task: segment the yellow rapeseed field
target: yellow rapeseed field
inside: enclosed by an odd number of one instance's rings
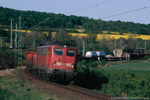
[[[121,38],[128,39],[130,38],[135,39],[140,38],[144,40],[150,40],[150,35],[144,35],[130,34],[125,34],[121,35],[115,34],[97,34],[97,39],[96,40],[106,39],[107,40],[111,40],[115,39],[116,40]],[[85,33],[68,33],[71,34],[73,36],[78,36],[79,38],[83,37],[87,37],[87,34]]]
[[[144,40],[150,40],[150,35],[141,35],[128,33],[124,33],[120,34],[119,32],[114,32],[102,31],[101,33],[103,34],[97,34],[97,39],[96,40],[106,39],[107,40],[111,40],[115,39],[116,40],[121,38],[128,39],[130,38],[135,39],[140,38]],[[67,33],[73,36],[73,37],[77,37],[76,36],[80,38],[83,37],[87,37],[87,33]],[[56,33],[57,32],[52,32],[52,36],[55,37]],[[47,36],[50,34],[47,32],[42,32]],[[76,31],[81,32],[79,31],[83,31],[80,29],[76,29]],[[5,29],[5,31],[11,31],[9,29]],[[21,30],[21,32],[26,32],[26,30]],[[28,30],[27,33],[30,33],[32,31]],[[15,32],[16,30],[15,29],[11,30]],[[70,30],[72,29],[68,29],[66,30]],[[20,31],[19,29],[18,31]]]

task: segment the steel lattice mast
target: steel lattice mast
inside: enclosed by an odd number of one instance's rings
[[[15,38],[15,59],[17,62],[17,46],[18,42],[17,44],[18,37],[17,35],[18,33],[17,32],[18,28],[17,30],[17,25],[16,23],[16,27]]]
[[[22,29],[21,24],[21,17],[19,17],[19,26],[18,39],[18,66],[22,66],[22,36],[21,27]]]

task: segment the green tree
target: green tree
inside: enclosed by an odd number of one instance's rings
[[[55,39],[55,43],[61,44],[64,45],[75,45],[75,41],[73,40],[71,35],[68,35],[67,31],[63,29],[59,30],[58,31],[56,34]]]
[[[23,38],[23,44],[24,44],[26,48],[35,47],[36,49],[37,46],[41,46],[45,44],[46,42],[46,37],[43,33],[34,31],[35,32],[28,33],[27,32]]]

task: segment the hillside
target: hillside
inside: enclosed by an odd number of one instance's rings
[[[150,25],[149,23],[148,25],[142,24],[129,22],[113,21],[108,21],[96,20],[85,17],[72,16],[68,16],[61,14],[48,13],[44,12],[28,11],[23,11],[6,8],[0,7],[0,25],[3,25],[7,27],[10,26],[10,19],[13,18],[13,22],[15,23],[18,22],[18,17],[21,16],[22,18],[22,24],[23,29],[28,29],[42,21],[48,17],[50,17],[50,19],[37,27],[48,30],[50,28],[79,28],[81,26],[85,29],[87,33],[91,32],[97,34],[101,32],[102,31],[107,31],[105,30],[112,32],[128,33],[145,34],[150,34],[150,29],[149,31]]]

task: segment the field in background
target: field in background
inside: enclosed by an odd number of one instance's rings
[[[108,67],[102,69],[107,70],[114,70],[118,71],[119,70],[123,70],[137,72],[141,72],[145,73],[146,72],[150,72],[150,61],[148,60],[144,61],[133,61],[127,62],[129,61],[122,63],[124,64],[111,65]]]
[[[100,40],[104,39],[109,40],[116,40],[122,38],[126,39],[130,39],[131,38],[135,40],[139,38],[145,40],[150,40],[150,35],[144,35],[130,34],[122,34],[124,35],[118,34],[120,35],[116,34],[98,34],[95,36],[97,36],[96,40]],[[68,33],[72,35],[72,36],[76,36],[81,38],[82,37],[87,37],[87,34],[85,33]]]
[[[109,40],[114,40],[115,39],[116,40],[121,38],[128,39],[130,38],[135,39],[139,38],[145,40],[150,40],[150,35],[139,35],[140,33],[139,34],[127,33],[112,32],[106,31],[101,31],[100,34],[96,34],[97,38],[95,39],[100,40],[104,39]],[[84,29],[65,29],[69,32],[67,33],[73,36],[76,36],[80,38],[83,37],[87,37],[87,34]],[[25,32],[29,33],[33,32],[30,30],[21,30],[21,31],[21,32]],[[41,32],[47,36],[49,36],[49,33],[47,32]],[[56,32],[53,32],[51,33],[54,38],[55,36]],[[8,29],[4,29],[4,31],[8,31],[9,33],[10,30]],[[16,31],[14,28],[12,31],[15,32],[16,32]],[[20,31],[20,30],[16,30],[18,31]],[[51,29],[53,29],[52,27]]]

